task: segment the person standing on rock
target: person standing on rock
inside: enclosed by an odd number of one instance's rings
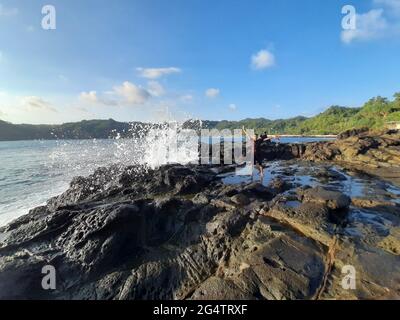
[[[278,141],[279,144],[280,142],[280,136],[278,135],[268,136],[267,132],[265,132],[259,137],[264,141],[273,142],[273,139]]]
[[[260,174],[260,180],[262,184],[264,177],[264,169],[262,165],[262,161],[263,161],[260,150],[261,143],[268,139],[268,137],[259,137],[257,133],[253,136],[249,135],[243,126],[242,130],[247,137],[252,141],[252,149],[254,157],[254,159],[253,166],[254,166],[259,170]]]
[[[265,132],[259,137],[265,141],[270,140],[271,140],[268,136],[267,132]]]

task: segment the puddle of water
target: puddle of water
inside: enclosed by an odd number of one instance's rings
[[[322,186],[331,190],[341,192],[353,198],[366,198],[371,200],[386,201],[400,204],[400,188],[392,185],[384,181],[354,172],[345,170],[336,166],[329,166],[322,164],[298,163],[282,162],[278,161],[269,164],[264,173],[263,185],[267,186],[276,178],[292,182],[295,186],[303,186],[307,185],[313,187]],[[374,212],[373,209],[363,209],[355,207],[350,207],[347,225],[343,228],[341,232],[349,237],[363,241],[376,241],[389,235],[392,229],[400,227],[400,217],[389,213],[381,212]],[[254,169],[254,173],[253,178],[248,176],[237,176],[233,173],[222,175],[222,181],[227,184],[251,183],[253,181],[260,181],[258,170]],[[297,209],[302,203],[296,200],[295,188],[287,191],[287,195],[291,195],[286,202],[282,204],[290,208]]]
[[[251,177],[245,176],[234,175],[230,174],[227,174],[218,176],[222,178],[222,182],[227,185],[232,185],[246,183],[250,183],[252,179]]]
[[[302,203],[299,201],[295,201],[295,200],[293,201],[289,201],[285,202],[285,205],[291,208],[298,208]]]
[[[373,231],[373,234],[383,237],[387,237],[390,233],[390,229],[397,224],[381,214],[378,214],[371,211],[356,209],[352,208],[350,212],[348,220],[348,224],[344,230],[345,234],[352,236],[359,237],[368,236],[368,232]]]
[[[349,218],[350,221],[360,221],[367,222],[367,223],[379,226],[392,226],[393,224],[390,220],[386,219],[381,215],[378,215],[374,213],[361,210],[353,210]]]
[[[303,186],[307,185],[313,187],[322,186],[332,190],[341,192],[353,198],[365,198],[388,201],[400,204],[400,188],[381,180],[358,174],[354,172],[348,172],[336,166],[329,166],[321,164],[299,163],[291,163],[276,161],[268,164],[264,171],[263,185],[268,186],[272,180],[277,178],[292,182],[296,185]],[[256,181],[260,182],[260,175],[258,170],[254,168],[253,177],[247,176],[238,176],[233,173],[228,173],[221,176],[223,183],[231,185],[234,184],[249,183]]]
[[[260,172],[254,168],[253,173],[253,177],[249,176],[241,176],[234,173],[221,174],[219,176],[224,184],[231,185],[244,183],[259,182],[261,181],[260,176]],[[275,162],[264,168],[264,175],[263,179],[262,184],[266,186],[275,178],[279,176],[278,170],[282,168],[279,164],[279,162]]]
[[[400,188],[398,188],[398,189],[393,186],[390,186],[390,185],[386,187],[386,191],[387,191],[395,195],[400,197]]]
[[[303,186],[309,185],[307,186],[315,187],[321,185],[318,181],[318,180],[310,176],[303,175],[301,176],[296,176],[296,177],[295,181],[299,183]]]

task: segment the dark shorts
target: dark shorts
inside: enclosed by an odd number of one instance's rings
[[[261,157],[257,154],[255,154],[254,157],[254,165],[259,165],[261,166],[263,161],[262,157]]]

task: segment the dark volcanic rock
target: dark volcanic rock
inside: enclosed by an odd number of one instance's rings
[[[241,194],[238,194],[231,197],[231,201],[238,205],[240,205],[244,206],[249,204],[250,202],[250,200],[245,195]]]
[[[337,141],[309,143],[305,145],[305,150],[300,157],[305,160],[318,161],[334,161],[340,164],[390,181],[396,184],[400,185],[400,131],[388,131],[376,133],[361,129],[343,133]]]
[[[332,191],[321,187],[307,189],[301,192],[300,193],[303,203],[314,203],[322,206],[328,208],[329,212],[329,219],[335,223],[339,223],[343,221],[347,216],[350,204],[351,204],[351,199],[346,195],[336,191]]]
[[[352,137],[356,136],[360,136],[360,135],[368,132],[369,130],[369,128],[365,127],[364,128],[354,129],[348,130],[338,135],[338,139],[343,140]]]
[[[341,173],[338,172],[333,170],[332,168],[323,168],[314,175],[315,177],[329,181],[329,180],[338,181],[345,181],[347,180],[346,176]]]
[[[273,180],[272,180],[269,185],[269,186],[274,192],[276,194],[282,193],[293,188],[293,185],[289,182],[285,180],[278,178]]]
[[[351,199],[347,196],[339,192],[335,191],[331,191],[321,187],[314,188],[310,188],[305,190],[301,192],[301,197],[302,195],[303,202],[308,202],[319,203],[325,205],[332,210],[337,210],[348,209],[351,202]]]
[[[74,179],[69,190],[63,194],[50,200],[48,205],[34,209],[27,215],[0,230],[0,298],[27,299],[153,299],[218,298],[281,299],[312,298],[321,282],[324,266],[323,251],[309,240],[290,231],[282,232],[282,228],[274,230],[268,222],[259,220],[255,210],[268,207],[268,201],[273,198],[273,191],[257,183],[239,186],[226,186],[219,183],[216,172],[206,167],[168,165],[156,170],[147,170],[146,174],[138,174],[137,168],[101,168],[89,177]],[[42,268],[48,265],[55,267],[57,283],[56,290],[43,290],[41,286]],[[304,260],[291,259],[296,256]]]
[[[304,146],[300,144],[283,144],[275,143],[268,141],[261,143],[260,148],[260,155],[263,159],[267,161],[280,160],[290,160],[295,158],[299,158],[304,151]]]
[[[214,167],[167,165],[155,170],[140,171],[138,167],[119,167],[101,168],[87,178],[75,178],[66,192],[50,200],[46,206],[39,207],[0,230],[0,299],[250,299],[314,299],[322,296],[331,299],[347,297],[348,293],[340,289],[340,271],[336,266],[351,264],[357,267],[358,276],[364,280],[350,298],[374,298],[374,292],[388,292],[396,298],[397,282],[379,281],[375,266],[367,266],[365,262],[386,263],[391,275],[398,276],[398,270],[389,268],[397,259],[400,246],[397,237],[396,220],[392,217],[389,231],[374,233],[365,240],[355,240],[343,235],[337,243],[337,238],[346,233],[341,222],[351,201],[346,195],[323,188],[299,188],[297,194],[291,192],[281,193],[294,187],[289,181],[277,180],[268,188],[258,183],[223,185]],[[42,289],[42,268],[49,265],[56,269],[56,290]],[[365,207],[377,205],[359,200],[354,202]],[[335,268],[331,269],[331,252],[335,252]],[[353,229],[359,226],[353,216]],[[328,170],[328,179],[336,175]],[[362,259],[352,255],[358,251]],[[287,173],[294,175],[297,169]]]

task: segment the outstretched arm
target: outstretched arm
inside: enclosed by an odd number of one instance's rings
[[[243,125],[242,130],[247,137],[254,141],[255,141],[255,137],[250,136],[246,130],[245,129]]]

